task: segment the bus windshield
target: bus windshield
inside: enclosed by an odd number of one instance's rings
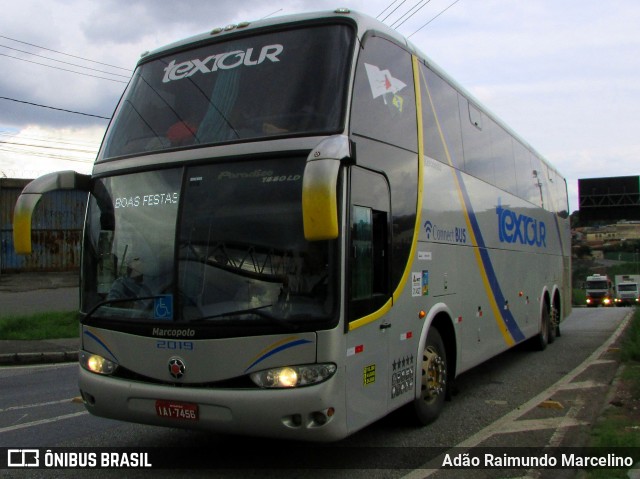
[[[215,43],[153,59],[137,68],[115,114],[115,118],[106,135],[99,161],[111,158],[179,148],[298,135],[318,135],[338,132],[342,124],[353,31],[347,25],[325,25],[274,32]]]
[[[85,238],[83,311],[93,317],[119,320],[201,322],[205,324],[235,326],[302,327],[331,319],[334,312],[335,261],[329,259],[334,253],[330,242],[308,242],[304,239],[301,206],[301,183],[306,158],[294,158],[223,163],[130,174],[96,180],[90,201]]]

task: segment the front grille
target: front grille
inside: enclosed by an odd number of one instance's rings
[[[169,380],[165,381],[139,374],[126,368],[119,366],[111,377],[148,384],[153,384],[173,387],[177,387],[201,389],[258,389],[258,387],[252,382],[248,376],[242,376],[221,381],[200,383],[190,383],[179,380],[173,381]]]

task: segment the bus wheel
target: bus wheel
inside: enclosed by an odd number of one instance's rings
[[[431,328],[428,332],[425,345],[422,354],[422,359],[419,365],[421,368],[421,379],[420,384],[416,386],[421,388],[419,396],[414,401],[414,409],[417,420],[420,425],[426,425],[432,423],[439,415],[443,409],[447,387],[447,362],[446,353],[442,339],[437,329]]]
[[[551,324],[549,312],[547,308],[543,307],[541,318],[540,332],[538,334],[534,339],[535,350],[541,351],[545,350],[549,343],[549,339]]]
[[[559,325],[560,317],[560,313],[559,309],[552,305],[551,309],[551,313],[549,327],[549,333],[548,340],[549,344],[553,343],[556,338],[560,336],[560,330]]]

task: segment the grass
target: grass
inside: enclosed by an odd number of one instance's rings
[[[585,306],[586,304],[586,294],[584,289],[573,288],[572,293],[572,304],[575,306]]]
[[[77,311],[67,312],[41,313],[24,316],[17,316],[13,315],[0,317],[0,340],[33,340],[67,338],[74,338],[79,336],[79,328],[78,315]]]
[[[632,448],[640,451],[640,309],[636,309],[635,314],[625,332],[620,344],[620,359],[623,368],[616,387],[616,395],[592,429],[589,446],[599,448]],[[603,470],[593,470],[586,476],[590,479],[628,479],[627,469],[605,469]]]
[[[621,360],[626,364],[635,362],[640,363],[640,309],[636,308],[634,316],[626,332],[622,343],[621,354]]]

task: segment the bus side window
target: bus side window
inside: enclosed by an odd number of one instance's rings
[[[374,311],[383,305],[388,297],[387,245],[388,213],[367,207],[354,205],[352,209],[351,236],[352,240],[351,255],[351,310],[350,319],[354,320]]]
[[[373,292],[373,217],[371,208],[359,206],[354,206],[352,212],[352,222],[351,226],[352,240],[352,245],[351,258],[352,262],[351,275],[351,296],[353,300],[357,300],[369,298]]]
[[[387,179],[379,173],[359,167],[353,167],[350,176],[351,193],[350,220],[350,246],[349,271],[350,286],[348,315],[350,322],[373,313],[383,307],[389,299],[391,288],[390,270],[391,266],[390,192]]]
[[[413,74],[410,54],[390,41],[372,34],[365,39],[359,59],[354,87],[351,123],[352,133],[404,148],[410,151],[417,152],[417,138],[415,92],[413,81]]]

